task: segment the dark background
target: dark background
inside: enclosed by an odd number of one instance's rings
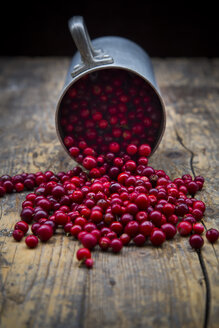
[[[177,1],[173,2],[167,1],[124,1],[106,0],[98,1],[94,0],[86,1],[81,0],[52,2],[46,1],[14,2],[7,2],[1,12],[0,26],[2,35],[1,40],[0,55],[5,56],[71,56],[75,50],[67,25],[68,19],[74,15],[83,15],[91,38],[107,35],[116,35],[126,37],[138,43],[152,56],[164,57],[169,56],[188,56],[197,57],[201,56],[214,57],[219,56],[218,39],[219,26],[218,11],[216,7],[216,2],[207,1],[193,2]]]

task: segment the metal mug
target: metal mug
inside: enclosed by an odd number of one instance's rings
[[[60,111],[63,98],[69,89],[74,83],[87,74],[92,73],[98,70],[109,69],[121,69],[133,73],[145,80],[148,86],[152,88],[154,97],[157,97],[162,115],[160,126],[157,132],[156,141],[152,150],[151,154],[156,150],[161,140],[164,133],[166,122],[166,116],[164,104],[158,87],[155,78],[152,65],[148,54],[139,46],[135,43],[125,38],[112,36],[101,37],[91,41],[82,16],[74,16],[69,21],[69,29],[78,50],[73,57],[67,74],[66,80],[57,105],[56,112],[56,130],[61,143],[66,151],[70,155],[66,147],[63,142],[63,133],[60,122]]]

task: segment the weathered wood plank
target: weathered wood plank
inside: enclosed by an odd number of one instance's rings
[[[74,257],[79,243],[58,234],[46,245],[40,244],[36,250],[27,250],[24,243],[15,243],[8,235],[18,217],[21,202],[25,195],[9,195],[1,201],[0,242],[2,260],[1,277],[0,315],[2,327],[56,327],[92,327],[144,327],[200,327],[204,324],[206,288],[203,274],[197,254],[190,247],[187,239],[179,238],[165,244],[160,250],[147,246],[141,249],[130,246],[122,251],[121,255],[106,254],[98,251],[94,253],[95,269],[90,271],[78,267]],[[199,197],[205,200],[208,206],[205,226],[218,226],[219,197],[217,189],[218,179],[218,137],[217,129],[219,114],[217,110],[219,101],[218,90],[218,60],[207,60],[169,59],[165,60],[155,59],[154,61],[158,82],[164,97],[167,109],[167,129],[160,147],[151,160],[151,165],[164,170],[173,178],[191,172],[191,152],[194,153],[192,166],[196,174],[201,174],[206,177],[206,185]],[[20,59],[1,59],[0,64],[1,119],[0,124],[1,144],[0,175],[4,173],[14,174],[24,171],[33,172],[49,169],[57,171],[70,169],[73,165],[60,146],[54,129],[54,110],[70,59]],[[207,242],[202,252],[211,285],[211,297],[210,327],[217,327],[218,309],[218,263],[214,252],[218,253],[218,243],[214,248]],[[177,139],[176,130],[183,142],[184,146]]]

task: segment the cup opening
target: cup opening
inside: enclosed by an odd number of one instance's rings
[[[133,144],[137,145],[144,144],[150,144],[153,153],[157,147],[163,134],[165,126],[165,113],[161,98],[152,85],[142,77],[129,70],[120,68],[97,68],[92,72],[87,73],[71,84],[64,92],[58,106],[57,115],[57,128],[62,143],[69,155],[79,163],[83,162],[85,148],[91,148],[98,155],[104,156],[110,152],[109,145],[115,142],[119,144],[119,148],[118,155],[125,152],[128,145]]]

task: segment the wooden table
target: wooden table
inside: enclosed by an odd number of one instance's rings
[[[10,237],[10,233],[19,216],[21,204],[25,197],[25,193],[9,195],[0,200],[1,292],[0,299],[1,327],[54,327],[97,327],[113,328],[168,327],[219,327],[219,283],[218,266],[219,242],[213,246],[206,241],[200,255],[191,249],[186,238],[176,238],[170,242],[166,242],[161,248],[147,247],[139,248],[130,246],[124,249],[120,255],[115,255],[98,251],[94,252],[95,266],[93,270],[78,267],[75,254],[79,246],[78,242],[59,234],[55,235],[48,244],[41,244],[34,250],[27,249],[24,242],[17,243]],[[162,143],[150,161],[151,165],[157,168],[166,170],[172,178],[178,177],[185,173],[203,175],[206,179],[205,187],[198,197],[206,202],[207,209],[204,221],[206,228],[219,227],[219,195],[218,191],[219,179],[218,167],[219,161],[219,59],[185,59],[154,59],[153,62],[158,82],[165,101],[167,113],[167,127]],[[62,87],[70,58],[23,58],[7,59],[0,59],[0,87],[1,97],[0,108],[1,112],[0,121],[0,175],[7,173],[13,175],[23,171],[32,172],[50,169],[56,172],[72,168],[74,164],[68,157],[60,145],[55,132],[54,117],[55,106]]]

